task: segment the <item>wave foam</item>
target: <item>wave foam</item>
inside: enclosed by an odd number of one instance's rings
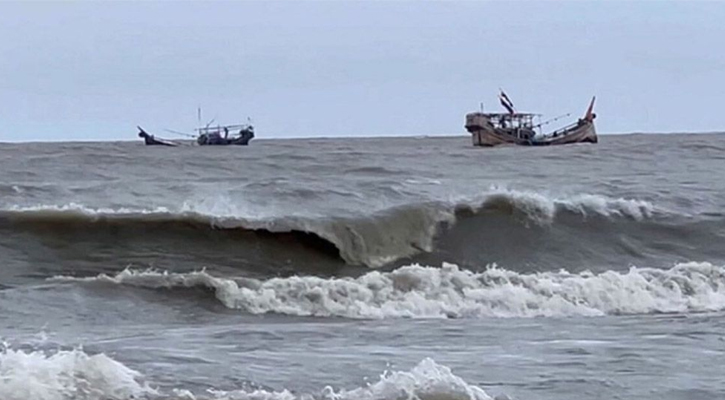
[[[591,215],[597,215],[605,217],[622,217],[631,218],[638,221],[651,217],[656,210],[655,206],[649,202],[635,199],[613,198],[599,195],[587,194],[581,194],[563,197],[555,197],[535,192],[500,189],[495,189],[485,195],[478,208],[478,212],[490,209],[502,209],[512,212],[519,212],[539,223],[552,223],[558,214],[567,211],[584,216]]]
[[[4,400],[23,400],[32,399],[55,400],[115,400],[136,399],[156,392],[145,385],[139,383],[140,374],[103,354],[89,356],[81,350],[61,351],[50,354],[41,351],[27,352],[10,349],[6,347],[0,351],[0,398]]]
[[[123,400],[155,398],[195,400],[209,397],[200,397],[185,389],[175,389],[168,393],[164,391],[151,389],[148,385],[139,383],[141,374],[102,354],[90,356],[81,350],[61,351],[51,354],[39,351],[27,352],[4,348],[0,352],[0,398],[4,400],[23,400],[32,399],[55,400]],[[465,381],[452,373],[451,369],[427,357],[409,371],[385,371],[377,382],[350,390],[335,389],[331,386],[325,386],[318,395],[303,394],[297,395],[286,389],[281,391],[251,390],[224,391],[211,389],[206,391],[216,400],[377,400],[420,399],[453,400],[491,400],[484,390]]]
[[[227,307],[256,314],[271,313],[305,316],[360,318],[438,318],[595,316],[624,314],[681,313],[725,310],[725,268],[706,263],[683,263],[666,270],[632,267],[625,273],[610,271],[599,274],[585,272],[576,274],[564,271],[523,274],[494,267],[480,273],[464,270],[453,264],[445,264],[440,268],[411,265],[385,273],[373,271],[357,278],[324,278],[309,276],[259,280],[242,278],[234,279],[215,277],[204,271],[185,273],[172,273],[149,270],[143,271],[127,269],[114,276],[103,275],[87,278],[57,277],[52,279],[64,281],[104,282],[150,288],[208,287],[213,289],[217,299]]]
[[[310,400],[316,399],[329,400],[392,400],[407,399],[430,400],[493,400],[482,388],[469,384],[459,377],[453,374],[450,368],[438,364],[430,358],[426,358],[409,371],[384,372],[377,382],[351,390],[336,390],[330,386],[325,387],[318,396],[306,395],[295,395],[286,390],[277,392],[261,390],[249,391],[210,391],[215,400]],[[198,399],[193,394],[186,392],[180,397],[190,400]]]

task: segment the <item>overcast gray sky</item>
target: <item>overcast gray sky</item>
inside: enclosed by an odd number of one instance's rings
[[[197,2],[49,2],[0,2],[0,140],[98,140],[135,138],[137,123],[164,137],[163,128],[189,131],[197,125],[196,107],[202,105],[205,121],[215,117],[221,123],[243,122],[251,116],[260,137],[415,135],[463,134],[464,113],[478,109],[481,101],[487,109],[500,109],[495,98],[499,87],[504,88],[519,110],[539,112],[551,117],[566,113],[583,114],[592,95],[596,95],[599,132],[725,131],[725,2],[570,2],[548,1],[532,2]]]

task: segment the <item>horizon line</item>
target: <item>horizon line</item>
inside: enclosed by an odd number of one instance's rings
[[[465,138],[471,136],[466,134],[432,134],[430,135],[372,135],[350,136],[302,136],[280,137],[255,137],[255,141],[297,140],[320,139],[374,139],[378,138],[395,139],[415,138],[422,139],[453,138],[460,137]],[[0,140],[0,144],[44,143],[103,143],[126,142],[137,142],[139,139],[127,139],[99,139],[87,140],[83,139],[57,140],[48,139],[28,140],[9,140],[11,141]],[[725,134],[725,130],[721,131],[681,132],[674,131],[666,132],[618,132],[596,133],[601,136],[616,136],[639,135],[706,135]],[[181,142],[194,141],[194,139],[165,139],[177,142]]]

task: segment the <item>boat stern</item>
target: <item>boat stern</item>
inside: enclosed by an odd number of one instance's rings
[[[469,133],[484,129],[486,127],[491,125],[489,118],[485,114],[478,112],[474,112],[466,115],[465,128]]]
[[[479,112],[473,112],[466,115],[466,118],[464,127],[472,136],[472,141],[474,146],[493,146],[500,143],[498,140],[492,140],[494,137],[494,127],[490,119],[486,114]]]

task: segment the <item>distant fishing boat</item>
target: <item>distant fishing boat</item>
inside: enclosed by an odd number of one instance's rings
[[[547,134],[542,134],[540,130],[542,126],[569,115],[569,114],[538,124],[534,124],[534,118],[540,117],[540,114],[517,112],[508,96],[502,90],[499,95],[500,103],[508,111],[504,113],[494,113],[474,112],[466,115],[465,129],[472,135],[473,145],[478,146],[495,146],[505,144],[510,144],[530,146],[541,146],[580,143],[597,143],[598,139],[594,123],[596,116],[593,112],[595,97],[591,101],[585,115],[576,122]]]
[[[189,134],[170,130],[166,130],[172,133],[192,138],[199,145],[204,146],[247,145],[255,137],[254,128],[251,123],[245,124],[210,126],[213,120],[204,127],[195,129],[196,134]],[[159,138],[149,134],[139,127],[139,132],[138,136],[144,139],[146,145],[176,146],[176,144],[168,140]],[[201,109],[199,109],[199,120],[201,120]]]

